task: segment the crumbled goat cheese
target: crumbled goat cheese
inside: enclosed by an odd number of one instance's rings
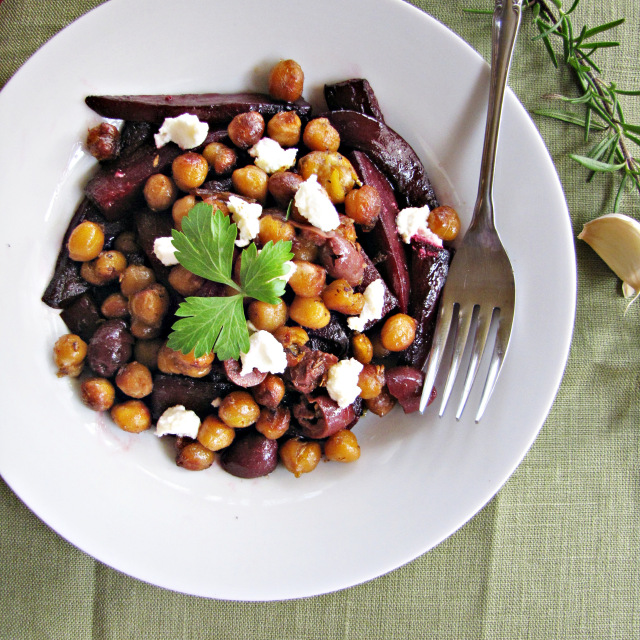
[[[168,266],[178,265],[178,261],[175,255],[176,250],[172,242],[172,237],[160,237],[155,239],[153,247],[154,254],[163,265]]]
[[[240,248],[246,246],[259,234],[260,224],[259,220],[262,212],[262,206],[258,203],[250,203],[236,196],[230,195],[227,205],[229,210],[232,214],[232,219],[238,228],[239,236],[235,243]]]
[[[290,168],[295,164],[296,160],[297,149],[293,148],[283,149],[278,142],[270,138],[266,137],[259,140],[254,146],[249,149],[249,153],[255,160],[255,165],[264,170],[266,173],[271,174]]]
[[[405,243],[409,244],[415,235],[437,246],[442,246],[442,240],[428,228],[428,219],[430,210],[427,204],[422,207],[418,208],[412,207],[401,210],[398,214],[396,220],[397,231]]]
[[[197,116],[190,114],[183,114],[177,117],[165,119],[159,131],[154,137],[157,148],[160,148],[170,142],[174,142],[182,149],[191,149],[200,145],[204,142],[209,130],[208,123],[199,121]]]
[[[349,328],[355,331],[363,332],[368,321],[381,319],[384,305],[385,291],[384,283],[381,279],[377,279],[369,284],[364,291],[364,306],[359,316],[349,317],[347,321]]]
[[[283,266],[288,268],[288,271],[283,275],[278,277],[278,279],[282,279],[286,284],[288,282],[294,273],[297,267],[293,261],[286,261]]]
[[[166,435],[173,435],[187,437],[196,439],[200,425],[200,420],[195,412],[188,410],[182,405],[176,405],[165,410],[158,420],[155,433],[158,437]]]
[[[215,407],[213,408],[218,408],[220,407],[222,402],[222,398],[218,397],[219,398],[214,398],[211,402],[211,406]]]
[[[364,366],[354,358],[349,359],[341,361],[329,368],[326,386],[329,396],[337,403],[340,408],[344,408],[353,403],[362,391],[358,385],[359,375]]]
[[[248,352],[240,354],[242,364],[241,375],[245,375],[251,372],[254,368],[263,373],[271,373],[273,374],[284,373],[287,366],[287,361],[286,354],[283,347],[270,332],[259,330],[251,335],[249,339],[250,347]]]
[[[340,224],[339,216],[337,211],[323,187],[317,181],[317,176],[313,174],[299,186],[294,197],[294,203],[299,213],[305,218],[314,226],[326,232],[336,229]]]

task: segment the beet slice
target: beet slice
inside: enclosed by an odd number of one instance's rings
[[[318,394],[313,396],[302,397],[300,403],[293,406],[293,414],[301,428],[302,434],[306,437],[316,439],[326,438],[342,429],[352,426],[358,419],[356,408],[353,404],[341,409],[327,394]]]
[[[275,101],[268,95],[257,93],[242,93],[230,94],[206,93],[204,94],[158,95],[90,95],[84,100],[88,106],[103,117],[121,119],[131,121],[142,121],[160,124],[168,117],[175,117],[185,113],[196,115],[201,120],[213,125],[227,125],[236,115],[249,111],[257,111],[266,117],[270,117],[281,111],[296,111],[300,117],[308,117],[312,105],[301,99],[291,103]]]
[[[369,82],[365,79],[360,78],[356,78],[333,84],[326,84],[324,87],[324,93],[325,99],[330,110],[351,110],[374,118],[384,123],[384,117],[376,96]]]
[[[366,253],[370,256],[383,255],[385,260],[379,264],[379,270],[387,284],[397,299],[400,310],[405,314],[408,310],[411,285],[405,251],[397,232],[396,219],[398,208],[393,190],[389,182],[364,152],[355,151],[350,154],[349,158],[362,182],[376,188],[380,195],[382,202],[380,217],[371,233],[362,234],[361,240],[365,246]]]
[[[97,304],[89,294],[86,293],[82,295],[68,307],[62,310],[60,316],[71,333],[78,335],[86,342],[90,340],[102,320]]]
[[[320,329],[307,329],[309,340],[305,345],[312,350],[317,350],[334,355],[338,358],[344,358],[348,352],[350,341],[344,321],[337,312],[331,312],[331,318],[329,324]]]
[[[339,132],[342,145],[368,153],[375,163],[391,182],[405,206],[420,207],[426,204],[432,209],[439,205],[435,193],[421,161],[407,141],[385,124],[374,118],[354,111],[345,110],[331,112],[323,114]]]
[[[142,249],[152,266],[159,280],[164,281],[168,276],[169,268],[162,264],[154,252],[154,243],[157,238],[172,236],[171,232],[173,228],[173,219],[169,213],[155,213],[147,209],[138,209],[134,214],[134,221],[138,236],[138,241]]]

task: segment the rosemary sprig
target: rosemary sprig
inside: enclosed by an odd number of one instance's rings
[[[545,0],[528,0],[523,3],[523,9],[530,11],[531,19],[538,32],[532,39],[542,41],[554,67],[559,68],[561,58],[571,71],[576,81],[580,94],[576,97],[553,94],[545,97],[565,104],[565,108],[543,109],[535,110],[535,114],[573,124],[583,128],[586,143],[596,131],[599,139],[585,155],[571,154],[571,158],[590,171],[587,181],[591,181],[597,173],[619,174],[620,180],[614,202],[614,212],[618,211],[626,186],[633,185],[640,199],[640,166],[638,158],[633,155],[629,149],[630,143],[640,146],[640,125],[626,122],[621,101],[621,96],[640,96],[640,89],[621,89],[613,82],[605,81],[594,57],[599,50],[620,46],[619,42],[606,38],[601,34],[610,33],[625,22],[624,17],[589,28],[585,24],[579,31],[572,22],[572,16],[581,0],[573,0],[569,9],[564,12],[562,0],[552,0],[553,9]],[[480,9],[472,13],[493,13]]]

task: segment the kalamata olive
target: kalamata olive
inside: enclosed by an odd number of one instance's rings
[[[267,376],[267,373],[263,373],[254,368],[251,372],[245,375],[241,374],[242,365],[240,361],[231,359],[224,361],[224,366],[225,372],[229,380],[235,384],[244,388],[253,387],[263,382]]]
[[[293,413],[301,428],[303,435],[310,438],[318,439],[325,438],[342,429],[351,426],[358,418],[353,404],[342,409],[328,395],[320,394],[314,396],[302,397],[300,403],[293,406]]]
[[[422,391],[422,387],[424,378],[424,374],[419,370],[409,366],[398,366],[387,370],[386,375],[386,382],[390,394],[398,400],[405,413],[411,413],[417,411],[419,407],[419,401]]]
[[[244,435],[237,437],[231,445],[221,453],[220,461],[222,468],[227,472],[235,476],[243,478],[255,478],[267,475],[276,468],[278,461],[278,442],[267,438],[258,432],[252,431]]]
[[[113,319],[107,321],[96,329],[89,343],[87,357],[89,365],[94,372],[103,377],[112,377],[120,367],[128,362],[132,354],[133,338],[126,327],[126,323],[121,319]]]

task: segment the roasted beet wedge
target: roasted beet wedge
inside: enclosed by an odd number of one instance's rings
[[[210,93],[205,94],[159,95],[100,95],[88,96],[85,101],[88,106],[103,117],[121,119],[131,121],[143,121],[161,124],[165,118],[178,116],[185,113],[194,114],[201,120],[213,125],[227,125],[236,115],[249,111],[257,111],[268,118],[278,112],[294,110],[302,117],[308,116],[312,108],[304,99],[289,103],[275,101],[266,94],[248,93],[226,94]]]
[[[380,256],[384,258],[377,267],[386,283],[396,297],[399,308],[404,313],[408,311],[410,292],[410,281],[405,250],[397,233],[396,220],[398,208],[393,190],[389,182],[364,152],[355,151],[350,154],[349,158],[362,182],[376,188],[381,196],[382,207],[379,219],[372,231],[361,235],[361,241],[366,245],[364,248],[367,254],[374,257]]]
[[[374,162],[389,179],[403,199],[403,206],[419,207],[428,204],[431,209],[438,206],[437,198],[421,161],[408,142],[384,123],[371,117],[354,111],[345,110],[331,112],[323,114],[339,132],[342,145],[368,153]]]
[[[351,110],[374,118],[384,123],[384,117],[376,97],[370,84],[366,79],[356,78],[337,83],[324,86],[324,93],[325,99],[330,110]]]

